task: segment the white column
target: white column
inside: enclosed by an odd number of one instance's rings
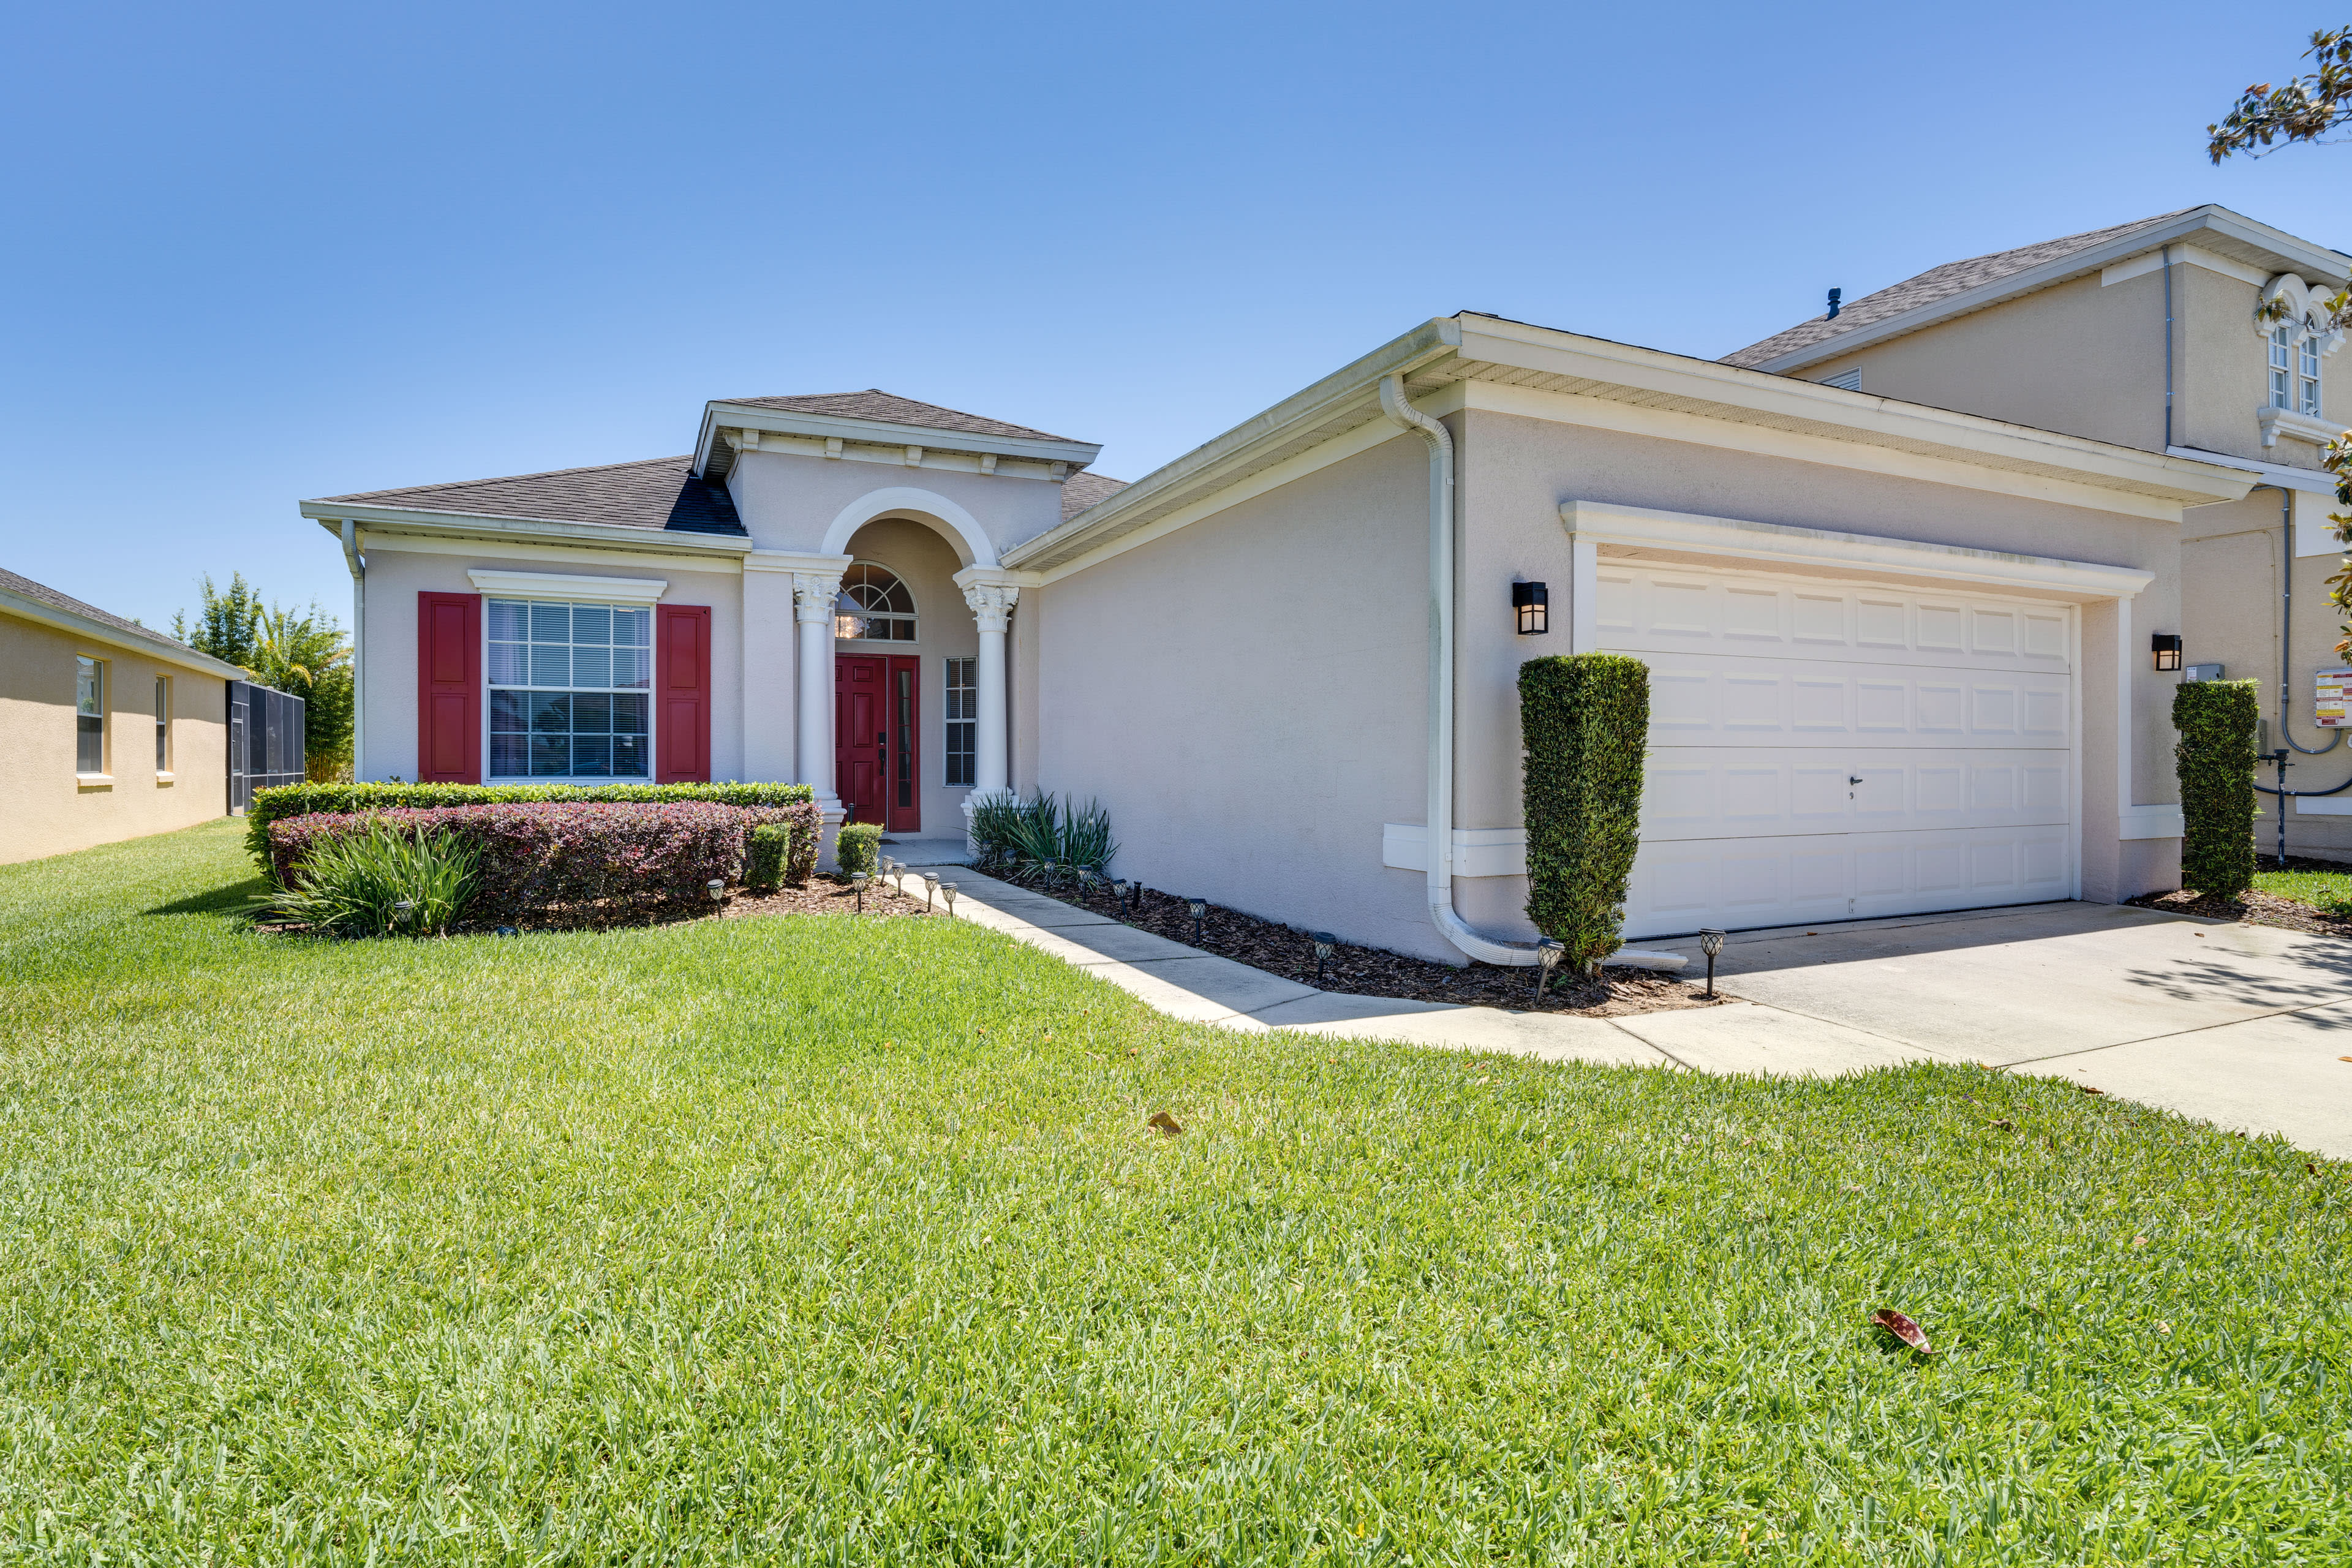
[[[1008,790],[1010,780],[1006,638],[1010,616],[1020,592],[1014,584],[977,580],[964,585],[964,597],[975,615],[978,632],[976,675],[976,744],[974,799]]]
[[[797,636],[796,781],[813,785],[818,805],[829,818],[837,819],[840,809],[835,777],[834,618],[842,574],[795,573],[793,577]]]

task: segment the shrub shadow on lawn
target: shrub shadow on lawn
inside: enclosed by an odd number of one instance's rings
[[[222,887],[190,895],[143,910],[140,914],[147,916],[227,913],[242,913],[254,900],[270,889],[266,879],[257,875]]]

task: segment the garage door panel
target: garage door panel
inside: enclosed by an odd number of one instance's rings
[[[1863,919],[2072,897],[2071,829],[2055,826],[2021,831],[1999,829],[1686,841],[1644,845],[1629,886],[1625,935],[1630,940],[1683,934],[1708,926],[1738,929],[1819,921]]]
[[[2041,751],[1859,749],[1829,757],[1805,748],[1738,750],[1678,747],[1655,750],[1648,755],[1640,832],[1643,841],[1835,833],[2065,826],[2069,819],[2071,756],[2064,752]]]
[[[2070,608],[1893,588],[1860,587],[1768,574],[1711,574],[1700,569],[1655,567],[1604,558],[1598,563],[1595,626],[1600,645],[1631,653],[1710,651],[1779,658],[1862,658],[1885,663],[2067,671]]]
[[[1755,659],[1717,655],[1654,654],[1642,656],[1652,668],[1652,745],[1848,745],[1858,740],[1875,745],[2071,744],[2072,678],[2067,673],[1896,668],[1846,662]]]

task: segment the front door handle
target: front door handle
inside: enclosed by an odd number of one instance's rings
[[[1850,776],[1849,781],[1849,785],[1857,785],[1864,782],[1863,778],[1856,776]]]

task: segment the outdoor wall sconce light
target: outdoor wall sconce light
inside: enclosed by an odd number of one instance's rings
[[[1539,940],[1536,945],[1538,970],[1534,995],[1536,1001],[1539,1003],[1549,981],[1565,953],[1565,944],[1558,940],[1546,937]]]
[[[1192,935],[1196,945],[1202,941],[1204,917],[1208,905],[1204,899],[1195,897],[1186,900],[1192,921]]]
[[[863,895],[869,879],[867,874],[863,872],[851,873],[848,879],[856,893],[857,912],[862,915],[863,910]]]
[[[1318,986],[1325,979],[1325,968],[1337,945],[1336,935],[1328,931],[1318,931],[1310,933],[1317,963],[1317,980]]]
[[[1548,585],[1542,582],[1517,582],[1512,584],[1512,602],[1517,620],[1517,630],[1519,635],[1548,634]]]
[[[2183,639],[2179,634],[2153,634],[2151,643],[2155,669],[2161,671],[2178,671],[2183,668]]]
[[[1715,997],[1715,964],[1726,940],[1727,931],[1717,929],[1703,929],[1699,933],[1702,949],[1706,960],[1706,998]]]

